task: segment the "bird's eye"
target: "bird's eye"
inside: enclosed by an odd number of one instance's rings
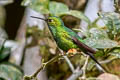
[[[48,22],[53,22],[53,20],[52,19],[48,19]]]

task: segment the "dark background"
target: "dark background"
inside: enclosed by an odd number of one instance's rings
[[[22,18],[24,14],[25,9],[26,8],[20,5],[22,0],[15,0],[14,3],[6,5],[5,7],[6,11],[6,18],[5,25],[5,29],[9,37],[9,39],[14,39],[16,35],[18,29]]]

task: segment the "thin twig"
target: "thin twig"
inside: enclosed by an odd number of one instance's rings
[[[25,80],[30,80],[36,78],[39,72],[45,68],[46,66],[55,61],[59,58],[63,56],[62,55],[58,55],[54,57],[48,61],[44,63],[43,62],[41,66],[33,75],[29,76],[25,76],[24,79]]]
[[[80,78],[85,79],[86,77],[86,69],[88,64],[89,56],[88,54],[85,62],[85,63],[82,68],[83,74],[84,75]]]
[[[102,64],[109,63],[114,60],[118,58],[116,57],[114,57],[108,60],[102,61],[99,62]]]
[[[77,69],[75,69],[74,73],[66,80],[75,80],[81,75],[82,75],[83,72],[82,69],[81,70],[79,66],[78,65]]]
[[[73,65],[67,56],[63,56],[70,68],[73,73],[74,73],[75,70]]]
[[[83,67],[82,68],[81,70],[79,67],[74,71],[74,73],[66,80],[76,80],[79,76],[83,74],[83,75],[82,79],[84,77],[85,79],[85,72],[88,62],[89,57],[90,56],[84,55],[88,57],[87,58]]]
[[[64,55],[64,56],[63,57],[66,61],[72,72],[74,73],[75,70],[73,65],[67,56],[65,55],[64,54],[64,52],[60,49],[59,49],[63,56]],[[68,52],[66,54],[70,54]]]

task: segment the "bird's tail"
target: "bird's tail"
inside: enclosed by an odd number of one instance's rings
[[[97,63],[99,68],[104,72],[106,72],[102,65],[96,60],[92,53],[88,52],[85,53],[91,57],[89,58],[93,58],[91,59]]]
[[[104,72],[105,72],[104,68],[102,66],[95,58],[92,53],[96,53],[96,51],[92,49],[92,48],[83,43],[75,37],[72,37],[73,40],[84,53],[90,56],[90,58],[91,58],[98,64],[100,69]]]

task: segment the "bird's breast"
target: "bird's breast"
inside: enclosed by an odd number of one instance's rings
[[[71,36],[66,32],[64,31],[60,32],[57,32],[56,34],[57,38],[56,42],[59,48],[60,48],[64,51],[68,51],[68,50],[73,48],[77,48],[77,45],[75,44],[74,43],[72,40]]]

